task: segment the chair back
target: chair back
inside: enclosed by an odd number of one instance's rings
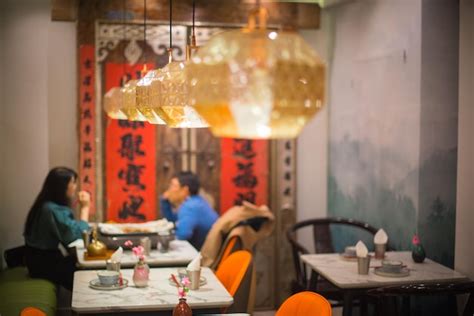
[[[332,311],[330,303],[322,296],[313,292],[305,291],[293,295],[283,302],[277,312],[275,316],[332,316]]]
[[[250,252],[243,250],[239,250],[229,255],[219,266],[216,272],[217,277],[234,299],[233,305],[228,308],[225,312],[247,312],[250,292],[253,266],[252,259],[252,255]]]
[[[26,307],[21,311],[20,316],[46,316],[46,313],[39,309],[34,307]]]
[[[243,243],[239,235],[235,235],[225,240],[222,248],[218,256],[214,266],[218,268],[220,264],[224,261],[233,253],[240,250],[243,250]]]
[[[457,283],[446,283],[424,284],[415,284],[396,286],[383,287],[371,290],[367,293],[371,296],[377,298],[377,307],[378,313],[385,315],[396,315],[397,307],[393,305],[394,301],[389,298],[404,296],[445,296],[452,297],[461,294],[469,294],[469,298],[462,314],[464,316],[470,316],[474,315],[474,282],[459,282]]]
[[[305,265],[300,259],[300,255],[310,253],[310,251],[297,241],[296,234],[301,229],[311,227],[312,229],[313,242],[315,253],[335,253],[331,231],[331,226],[347,227],[351,227],[357,230],[364,231],[374,236],[378,230],[366,223],[365,223],[351,219],[339,218],[319,218],[317,219],[311,219],[299,222],[292,226],[287,232],[287,238],[291,246],[296,276],[296,280],[293,280],[292,289],[294,293],[308,288],[308,279]]]
[[[4,257],[7,264],[7,267],[10,268],[21,266],[25,266],[25,255],[26,247],[24,246],[14,247],[16,248],[7,249],[4,253]]]

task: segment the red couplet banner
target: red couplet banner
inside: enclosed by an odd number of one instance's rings
[[[95,126],[96,121],[95,104],[95,79],[94,45],[81,45],[79,52],[79,61],[80,65],[79,74],[79,148],[79,186],[81,190],[88,191],[91,195],[91,201],[90,214],[95,214],[96,198],[96,185],[95,172],[96,164],[95,157],[96,153],[95,134],[96,129]]]
[[[220,210],[221,214],[225,213],[229,208],[235,205],[240,205],[243,201],[247,201],[257,205],[268,204],[268,184],[269,166],[268,161],[269,157],[268,152],[268,141],[264,140],[230,139],[224,137],[221,141],[221,163]]]
[[[113,120],[107,117],[105,133],[105,155],[106,197],[107,213],[106,217],[107,221],[124,222],[142,222],[156,219],[157,215],[156,156],[156,127],[146,122],[138,122],[123,120]],[[143,64],[137,64],[133,66],[113,63],[107,63],[105,69],[105,85],[106,91],[119,86],[124,76],[124,70],[129,79],[139,79]],[[152,69],[153,65],[149,64],[147,69]]]

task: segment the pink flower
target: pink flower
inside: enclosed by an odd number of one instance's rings
[[[140,246],[133,247],[132,250],[133,254],[137,257],[139,258],[143,256],[144,254],[144,250],[143,246],[140,245]]]
[[[417,234],[415,234],[412,239],[412,244],[414,245],[418,245],[420,244],[420,240]]]
[[[125,247],[129,247],[133,246],[133,242],[130,240],[126,240],[128,241],[125,241],[124,245]]]
[[[179,298],[184,298],[186,294],[185,295],[185,291],[184,288],[180,288],[182,287],[178,288],[178,294]]]
[[[184,276],[181,282],[184,287],[188,286],[190,283],[190,282],[189,278],[185,276],[185,278]]]

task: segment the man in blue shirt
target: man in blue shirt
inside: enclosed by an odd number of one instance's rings
[[[181,172],[171,179],[170,184],[167,190],[160,199],[161,212],[166,219],[176,223],[176,235],[178,239],[184,240],[188,240],[195,248],[199,250],[203,244],[208,233],[218,216],[216,212],[202,196],[198,195],[200,185],[199,178],[191,172]]]

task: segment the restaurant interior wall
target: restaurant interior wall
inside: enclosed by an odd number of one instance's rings
[[[327,216],[327,193],[328,161],[328,116],[331,99],[327,97],[325,106],[305,127],[297,140],[297,214],[297,222],[312,218],[319,218]],[[320,56],[326,63],[328,77],[331,73],[331,64],[333,47],[334,23],[333,11],[330,8],[321,10],[321,26],[319,30],[304,30],[298,31],[302,36]],[[304,230],[298,233],[298,240],[308,249],[312,249],[313,245],[311,230]]]
[[[329,116],[329,215],[355,218],[386,229],[393,245],[399,249],[409,249],[412,235],[418,231],[430,257],[453,267],[454,257],[457,133],[457,70],[458,6],[452,1],[415,1],[387,1],[355,2],[335,8],[336,12],[335,48],[330,85],[331,106]],[[339,241],[339,247],[350,241],[354,236],[344,235]]]
[[[40,189],[48,170],[55,165],[64,165],[77,169],[77,143],[75,79],[76,75],[75,49],[75,30],[74,23],[51,22],[51,14],[50,1],[44,0],[12,1],[14,0],[0,1],[1,25],[0,30],[0,68],[2,75],[0,79],[0,238],[0,251],[23,244],[23,225],[28,211]]]
[[[474,188],[474,125],[471,123],[474,122],[474,61],[472,57],[474,54],[474,2],[470,0],[461,0],[460,5],[460,52],[459,75],[459,99],[458,160],[456,234],[455,263],[455,268],[472,279],[474,279],[474,232],[473,228],[474,224],[474,200],[473,196]]]

